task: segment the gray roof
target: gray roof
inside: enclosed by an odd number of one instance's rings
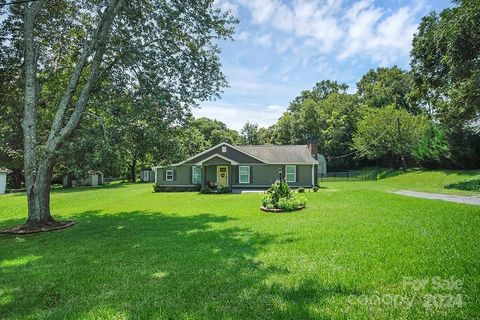
[[[234,147],[267,163],[290,164],[318,164],[318,161],[314,159],[311,155],[307,145],[237,145]]]

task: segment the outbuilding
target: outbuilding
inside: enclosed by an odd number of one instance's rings
[[[317,170],[318,174],[318,177],[325,177],[327,172],[327,164],[326,160],[324,156],[320,154],[319,153],[317,157],[318,159],[318,166]]]
[[[10,170],[4,168],[0,168],[0,194],[4,194],[6,192],[7,180],[7,176],[10,172]]]
[[[155,180],[155,176],[154,171],[149,169],[146,169],[141,171],[141,175],[140,176],[141,182],[154,182]]]

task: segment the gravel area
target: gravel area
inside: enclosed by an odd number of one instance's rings
[[[480,205],[480,197],[476,196],[459,196],[455,195],[437,194],[431,193],[421,192],[406,190],[400,190],[394,191],[392,193],[420,198],[430,199],[441,200],[459,203],[466,204],[476,205]]]

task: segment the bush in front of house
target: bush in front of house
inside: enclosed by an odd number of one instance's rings
[[[227,186],[222,186],[217,188],[217,193],[223,193],[223,194],[227,193],[231,193],[231,188]]]
[[[318,192],[319,188],[318,186],[314,186],[313,189],[314,192]]]
[[[161,191],[161,187],[159,185],[155,184],[153,184],[153,191],[155,192],[159,192]]]
[[[208,194],[213,193],[213,189],[211,189],[211,188],[207,186],[203,186],[200,190],[200,193],[204,194]]]
[[[296,210],[302,208],[306,205],[306,199],[299,196],[295,197],[286,182],[283,180],[281,181],[277,181],[268,189],[266,194],[262,198],[262,207],[265,209],[274,211],[276,210],[291,211]]]
[[[305,192],[305,188],[301,187],[300,187],[296,190],[300,193],[304,193]]]

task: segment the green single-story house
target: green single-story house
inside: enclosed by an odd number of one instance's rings
[[[155,173],[155,184],[165,189],[176,190],[191,190],[205,186],[229,187],[233,189],[256,188],[267,188],[282,175],[291,187],[311,187],[316,184],[318,172],[318,152],[316,143],[305,145],[234,145],[223,142],[205,151],[195,155],[181,162],[167,166],[155,166],[151,168]]]

